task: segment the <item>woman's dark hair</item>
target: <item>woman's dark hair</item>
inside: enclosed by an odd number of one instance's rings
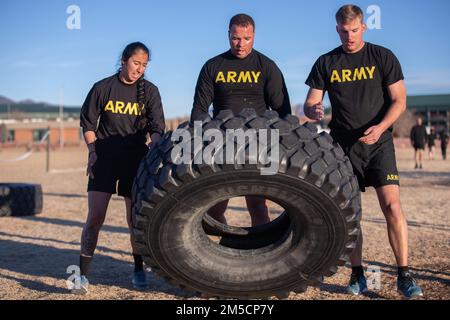
[[[150,52],[148,48],[144,44],[140,42],[134,42],[127,45],[123,51],[121,57],[121,63],[126,63],[131,56],[137,52],[142,50],[147,54],[150,61]],[[140,109],[145,102],[145,87],[144,74],[137,82],[137,98]],[[146,118],[147,111],[145,106],[141,111],[136,120],[135,125],[138,130],[144,130],[148,125],[147,116]],[[119,74],[122,69],[123,68],[119,68]]]

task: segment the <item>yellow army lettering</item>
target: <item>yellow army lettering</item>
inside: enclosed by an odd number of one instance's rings
[[[387,177],[387,181],[399,181],[399,176],[397,175],[392,174],[388,174]]]
[[[125,103],[121,101],[115,101],[109,100],[104,109],[105,112],[109,111],[112,113],[126,114],[133,115],[141,115],[141,111],[144,107],[144,103],[142,106],[143,107],[139,109],[139,105],[138,103],[134,103],[128,102],[125,106]]]
[[[337,82],[339,83],[344,82],[349,82],[365,80],[369,79],[373,79],[374,77],[375,66],[371,66],[373,67],[365,67],[355,68],[353,71],[349,69],[342,69],[340,74],[338,70],[333,70],[332,73],[330,82],[332,83]]]
[[[216,77],[215,82],[216,83],[222,82],[225,83],[258,83],[258,80],[262,72],[258,71],[259,72],[251,71],[242,71],[238,73],[234,71],[229,71],[224,73],[223,71],[219,71]]]

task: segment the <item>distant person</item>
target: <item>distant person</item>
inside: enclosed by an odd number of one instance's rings
[[[336,30],[340,38],[342,45],[319,57],[305,82],[310,87],[304,106],[305,115],[312,120],[322,120],[324,116],[323,97],[327,90],[332,109],[332,119],[329,126],[332,138],[340,144],[352,164],[360,189],[364,192],[367,187],[375,187],[380,207],[385,217],[390,244],[396,260],[398,269],[397,290],[407,298],[424,295],[409,270],[408,263],[408,228],[406,218],[401,206],[399,182],[392,131],[392,126],[406,109],[406,90],[401,66],[397,58],[389,49],[364,41],[363,37],[367,27],[363,21],[363,11],[356,5],[344,5],[336,13]],[[347,290],[350,294],[357,295],[367,292],[368,288],[362,265],[362,252],[363,236],[361,230],[356,246],[351,255],[352,272]]]
[[[131,189],[140,162],[149,150],[146,144],[148,134],[153,142],[158,141],[165,130],[164,117],[160,95],[157,87],[143,77],[150,58],[149,50],[145,45],[139,42],[134,42],[126,46],[121,57],[121,67],[117,73],[98,82],[91,89],[81,109],[80,122],[89,152],[87,171],[89,178],[87,189],[88,193],[88,213],[87,220],[81,235],[81,252],[80,259],[81,287],[75,287],[72,291],[77,294],[88,294],[88,284],[87,276],[89,267],[96,248],[99,233],[104,221],[111,196],[117,192],[119,196],[124,196],[127,221],[130,232],[131,245],[135,265],[132,280],[133,286],[138,289],[143,289],[147,287],[146,276],[143,267],[142,257],[136,253],[132,225],[132,216]]]
[[[273,61],[253,48],[255,33],[255,24],[253,19],[245,14],[238,14],[230,19],[228,34],[230,49],[206,62],[200,72],[196,86],[193,107],[190,120],[194,121],[207,114],[211,103],[213,107],[213,118],[222,110],[232,110],[235,114],[246,108],[255,109],[256,113],[261,114],[270,109],[277,111],[281,118],[291,113],[290,101],[284,79],[280,70]],[[270,222],[265,198],[257,196],[245,196],[246,204],[250,214],[252,226]],[[225,212],[228,204],[228,199],[217,204],[208,210],[208,214],[216,220],[226,224]]]
[[[418,117],[416,120],[416,125],[411,129],[410,136],[411,144],[415,151],[415,169],[423,169],[422,163],[423,155],[423,151],[425,150],[425,146],[427,142],[427,134],[425,126],[422,123],[422,118]]]
[[[449,135],[446,131],[442,131],[440,135],[441,148],[442,156],[443,160],[446,160],[447,153],[447,149],[449,142]]]
[[[430,128],[430,133],[428,136],[428,144],[429,156],[429,160],[434,160],[435,146],[436,135],[435,128],[433,127]]]

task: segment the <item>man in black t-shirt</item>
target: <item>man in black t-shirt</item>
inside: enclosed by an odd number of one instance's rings
[[[425,145],[427,141],[427,134],[425,126],[422,123],[422,118],[418,117],[416,120],[416,124],[411,130],[410,135],[411,143],[415,151],[415,169],[422,169],[422,164],[423,152],[425,148]]]
[[[291,107],[285,83],[281,72],[274,62],[264,55],[253,49],[255,23],[250,16],[243,14],[237,14],[230,20],[229,33],[230,50],[215,57],[206,62],[199,75],[196,87],[191,117],[191,121],[199,120],[203,115],[208,113],[209,106],[213,103],[213,114],[214,118],[222,110],[231,110],[236,114],[246,108],[253,108],[260,115],[270,108],[278,112],[279,116],[283,117],[291,113]],[[252,222],[252,226],[270,222],[268,211],[264,198],[255,196],[245,196]],[[227,223],[224,214],[229,200],[218,203],[209,210],[208,214],[222,223]]]
[[[398,291],[407,297],[421,296],[422,292],[408,270],[408,239],[406,218],[401,208],[399,188],[399,179],[391,130],[393,124],[406,109],[406,94],[401,67],[397,59],[390,50],[364,41],[363,36],[367,26],[363,23],[363,12],[358,6],[347,5],[340,8],[336,14],[337,28],[342,45],[319,58],[314,65],[305,83],[310,87],[304,107],[305,115],[314,120],[322,120],[324,113],[322,102],[325,91],[328,92],[332,108],[332,119],[330,123],[331,135],[341,146],[351,162],[361,190],[365,192],[365,187],[372,186],[376,189],[380,205],[386,219],[389,239],[398,265]],[[362,232],[351,256],[352,274],[348,288],[349,293],[357,295],[367,291],[367,285],[362,266]]]

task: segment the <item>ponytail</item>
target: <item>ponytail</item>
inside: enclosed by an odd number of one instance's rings
[[[147,111],[147,107],[145,104],[145,83],[144,76],[142,76],[137,82],[137,98],[140,111],[139,115],[136,119],[135,124],[136,129],[141,130],[145,130],[148,126]]]

